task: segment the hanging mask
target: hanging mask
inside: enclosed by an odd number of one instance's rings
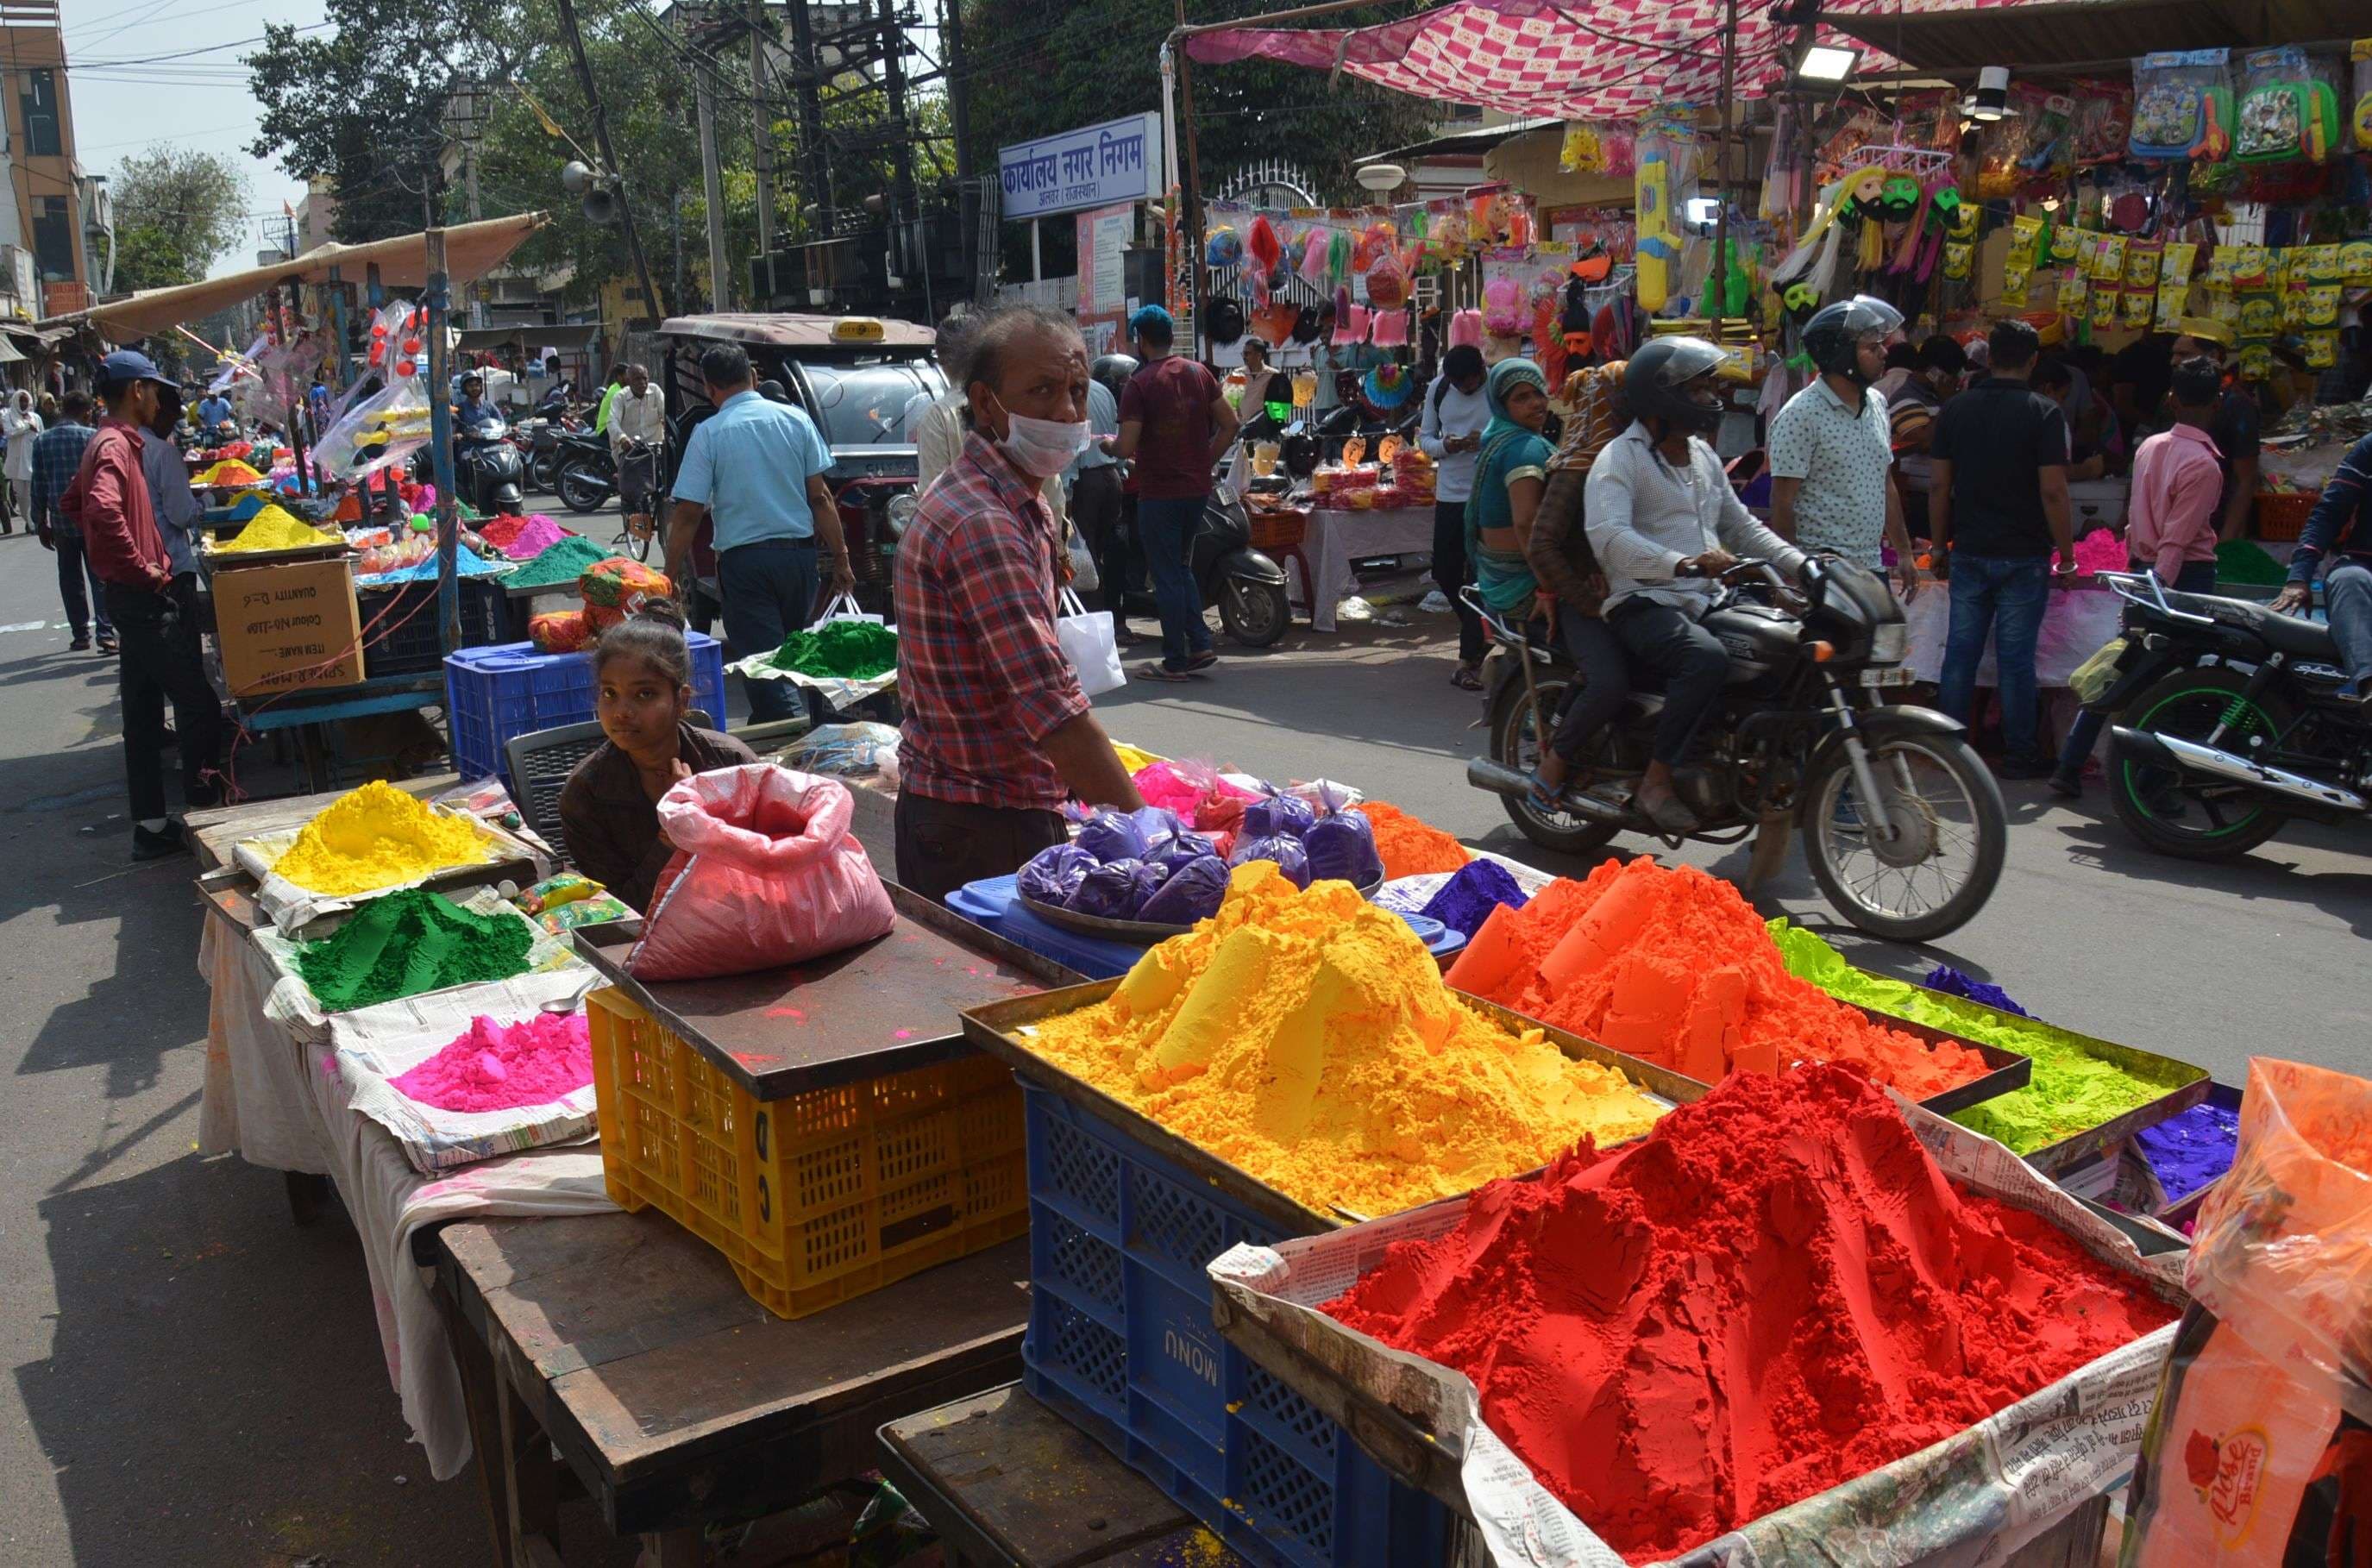
[[[1214,269],[1230,267],[1239,264],[1243,256],[1242,240],[1232,227],[1223,226],[1211,231],[1205,239],[1205,265]]]
[[[1887,222],[1901,222],[1908,220],[1917,209],[1921,193],[1918,182],[1909,175],[1896,174],[1885,180],[1876,204],[1879,215]]]
[[[1818,286],[1806,282],[1797,282],[1788,285],[1780,296],[1782,306],[1790,325],[1799,331],[1821,307],[1821,291]]]
[[[1878,168],[1868,168],[1848,176],[1840,201],[1841,215],[1868,217],[1878,215],[1878,207],[1888,179],[1886,171]]]

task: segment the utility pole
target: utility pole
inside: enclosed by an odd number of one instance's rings
[[[614,178],[622,176],[612,147],[601,99],[585,52],[572,0],[556,0],[560,18],[571,50],[579,80],[593,115],[596,142],[604,167]],[[621,193],[618,203],[628,247],[646,304],[650,307],[654,322],[662,321],[669,313],[662,297],[656,290],[644,254],[629,201]]]
[[[703,66],[695,66],[696,108],[703,171],[709,258],[711,309],[727,309],[729,292],[727,270],[724,200],[715,119],[714,94],[710,72]]]
[[[820,100],[820,74],[808,0],[787,0],[797,73],[796,83],[800,148],[800,195],[804,203],[812,204],[821,215],[821,238],[829,238],[836,229],[836,206],[831,190]]]
[[[902,29],[898,19],[899,0],[879,0],[883,78],[890,118],[896,128],[896,139],[892,145],[894,177],[893,191],[893,214],[917,211],[913,174],[912,130],[907,119],[905,74]]]
[[[766,33],[763,29],[763,0],[750,0],[749,13],[753,147],[753,168],[756,191],[759,255],[770,257],[775,249],[774,163],[771,112],[767,92]]]
[[[686,297],[685,266],[682,217],[683,192],[680,185],[673,193],[672,205],[673,257],[673,297],[680,301]]]
[[[483,218],[479,182],[478,155],[479,138],[474,133],[464,144],[464,174],[465,196],[469,219],[474,224]],[[482,278],[467,285],[469,323],[472,328],[484,327],[486,308],[483,297],[484,283]]]
[[[962,61],[963,52],[961,11],[962,0],[941,0],[941,30],[951,131],[954,137],[957,178],[960,180],[971,177],[971,159],[969,131],[969,86]]]

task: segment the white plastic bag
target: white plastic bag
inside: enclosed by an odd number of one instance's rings
[[[1056,632],[1061,648],[1077,674],[1083,691],[1090,697],[1125,686],[1127,679],[1119,657],[1112,618],[1109,612],[1088,612],[1076,593],[1067,587],[1062,592]]]
[[[885,617],[862,611],[854,595],[844,593],[829,601],[815,621],[806,629],[811,632],[819,631],[833,621],[854,621],[879,625],[886,624]]]

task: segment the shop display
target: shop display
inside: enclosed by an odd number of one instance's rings
[[[2235,160],[2242,163],[2303,160],[2318,164],[2326,161],[2340,145],[2340,114],[2333,63],[2308,55],[2304,49],[2291,45],[2254,51],[2243,56],[2232,151]]]
[[[275,504],[267,504],[246,522],[235,538],[211,545],[213,553],[227,554],[284,551],[344,543],[339,535],[314,528]]]
[[[2234,1163],[2239,1129],[2238,1110],[2208,1101],[2191,1108],[2161,1122],[2141,1129],[2134,1135],[2134,1145],[2158,1180],[2168,1203],[2178,1202],[2220,1179]]]
[[[1744,1074],[1665,1117],[1643,1143],[1626,1150],[1577,1149],[1537,1177],[1495,1182],[1475,1196],[1459,1225],[1434,1241],[1403,1243],[1325,1311],[1353,1329],[1466,1374],[1480,1389],[1483,1417],[1550,1492],[1632,1562],[1660,1561],[1940,1440],[2173,1319],[2176,1311],[2139,1280],[2111,1271],[2039,1215],[1954,1187],[1881,1091],[1848,1069],[1812,1065],[1773,1077]]]
[[[2196,158],[2220,162],[2228,151],[2234,118],[2228,50],[2152,52],[2134,62],[2134,105],[2130,144],[2134,156],[2145,158]]]
[[[486,520],[479,530],[482,537],[509,561],[524,563],[535,561],[552,546],[576,536],[548,517],[534,515],[523,517],[497,517]]]
[[[1296,889],[1269,864],[1237,868],[1218,912],[1193,931],[1151,947],[1105,1003],[1041,1021],[1023,1043],[1052,1063],[1319,1213],[1388,1214],[1541,1164],[1584,1136],[1608,1146],[1642,1133],[1663,1110],[1611,1069],[1568,1060],[1537,1033],[1513,1034],[1457,1001],[1410,925],[1335,881]]]
[[[1952,1040],[1934,1044],[1876,1022],[1789,973],[1765,927],[1734,886],[1690,866],[1668,867],[1644,856],[1628,863],[1609,859],[1581,883],[1560,878],[1519,909],[1494,910],[1449,972],[1450,983],[1525,1014],[1710,1084],[1733,1072],[1774,1073],[1800,1061],[1848,1062],[1917,1100],[1982,1077],[1990,1069],[1980,1053]]]
[[[1772,923],[1772,932],[1790,972],[1838,998],[2031,1058],[2029,1086],[1954,1112],[1952,1120],[2023,1155],[2091,1129],[2164,1097],[2178,1086],[2144,1077],[2086,1050],[2078,1038],[2041,1021],[2011,1023],[1925,990],[1855,969],[1816,934],[1790,926],[1784,920]]]
[[[410,889],[380,896],[362,905],[329,937],[303,944],[296,951],[296,969],[325,1012],[341,1012],[475,981],[503,980],[526,971],[534,933],[515,912],[481,915],[427,889]]]
[[[331,805],[302,828],[293,844],[271,867],[272,873],[312,892],[334,896],[366,893],[421,879],[440,869],[492,861],[493,846],[484,831],[470,820],[436,811],[412,795],[382,781],[372,781]]]
[[[448,1111],[479,1113],[551,1103],[592,1084],[592,1063],[586,1016],[580,1013],[540,1013],[520,1023],[505,1025],[484,1016],[473,1019],[468,1030],[429,1059],[389,1081],[394,1089],[420,1104]]]

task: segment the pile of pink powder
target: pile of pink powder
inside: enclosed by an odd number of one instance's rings
[[[521,1023],[507,1026],[483,1016],[472,1020],[469,1029],[425,1061],[390,1081],[397,1090],[419,1104],[448,1111],[481,1113],[554,1102],[591,1083],[593,1073],[587,1018],[579,1014],[539,1014]]]

